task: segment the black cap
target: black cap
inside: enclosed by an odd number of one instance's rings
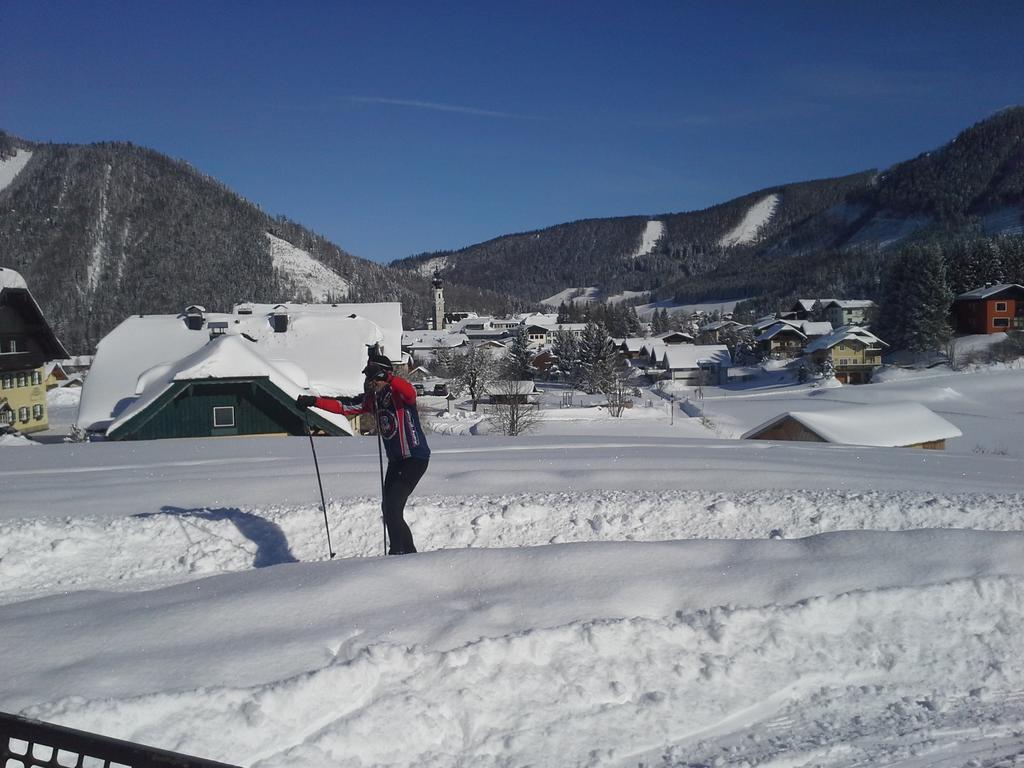
[[[393,371],[393,365],[389,358],[380,353],[372,352],[369,355],[367,364],[362,373],[368,376],[375,376],[382,373],[386,375],[389,372]]]

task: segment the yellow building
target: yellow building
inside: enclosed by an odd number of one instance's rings
[[[887,344],[865,329],[857,326],[846,326],[837,329],[830,334],[817,339],[805,347],[805,353],[815,365],[820,366],[827,360],[831,363],[837,380],[849,384],[861,384],[870,382],[873,371],[881,365],[881,357],[883,349]]]
[[[68,353],[53,333],[21,275],[13,270],[0,267],[0,430],[12,429],[22,433],[31,433],[47,429],[46,388],[44,381],[44,367],[47,361],[68,358]]]

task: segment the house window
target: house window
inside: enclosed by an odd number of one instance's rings
[[[8,408],[0,411],[0,424],[6,424],[8,425],[13,424],[15,415],[12,409]]]
[[[2,378],[2,389],[8,389],[13,388],[14,384],[14,380],[12,376],[7,375]]]
[[[29,422],[29,408],[24,406],[19,408],[18,417],[20,422]]]
[[[220,428],[235,427],[234,406],[213,407],[213,424],[214,428]]]
[[[993,318],[993,327],[998,328],[1009,328],[1009,318]]]
[[[33,371],[31,377],[31,383],[34,385],[38,385],[42,383],[41,375],[39,371]]]
[[[1007,312],[1007,302],[995,302],[995,311],[1000,312]]]
[[[43,405],[39,404],[35,404],[32,408],[32,415],[35,420],[42,420],[44,411]]]
[[[19,373],[17,376],[17,387],[23,387],[27,386],[28,381],[28,377],[23,373]]]

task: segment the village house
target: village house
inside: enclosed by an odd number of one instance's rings
[[[528,339],[532,346],[542,347],[551,344],[555,335],[560,331],[568,332],[577,339],[582,338],[583,333],[587,326],[587,323],[569,323],[557,324],[549,325],[529,324],[525,326]]]
[[[827,299],[819,299],[815,306],[815,314],[823,320],[830,322],[833,328],[851,325],[864,325],[869,324],[875,308],[874,302],[869,300]]]
[[[697,340],[702,344],[718,344],[728,335],[737,332],[746,326],[732,320],[723,319],[710,322],[699,327],[698,331]]]
[[[709,385],[718,385],[726,382],[728,378],[728,371],[732,361],[728,348],[723,345],[701,345],[684,344],[665,346],[661,352],[656,365],[661,369],[661,378],[678,381],[686,385],[695,386],[700,384]]]
[[[795,358],[802,354],[807,338],[795,325],[784,321],[778,321],[758,334],[755,338],[755,342],[760,353],[778,358]]]
[[[489,384],[485,389],[485,395],[488,399],[488,403],[493,405],[514,403],[521,404],[526,404],[534,402],[539,394],[534,381],[530,380],[516,380],[514,381],[500,381]]]
[[[962,432],[955,426],[920,403],[912,402],[894,402],[884,404],[832,408],[828,410],[784,413],[771,419],[744,433],[740,439],[820,442],[883,447],[907,447],[943,450],[947,439],[960,436]]]
[[[22,276],[12,269],[0,268],[0,431],[13,429],[26,434],[46,430],[49,424],[46,402],[46,365],[48,361],[68,358],[68,353],[52,331]]]
[[[815,366],[821,367],[827,363],[831,364],[837,381],[848,384],[862,384],[870,382],[873,371],[881,365],[882,348],[888,345],[866,329],[856,326],[844,326],[825,336],[819,337],[805,346],[805,354]]]
[[[797,300],[788,309],[778,313],[778,319],[782,319],[802,321],[811,319],[817,299],[810,299],[802,298]]]
[[[956,332],[960,334],[987,334],[1024,329],[1024,286],[1016,284],[1000,284],[983,287],[961,294],[955,298],[952,308]]]
[[[89,375],[84,383],[77,425],[92,435],[114,440],[259,434],[305,434],[306,429],[344,436],[355,430],[345,417],[317,409],[301,411],[294,404],[298,394],[355,395],[362,393],[362,370],[369,347],[376,346],[391,359],[401,359],[401,309],[398,303],[377,304],[293,305],[239,305],[232,314],[207,313],[194,306],[179,315],[130,316],[101,340]]]

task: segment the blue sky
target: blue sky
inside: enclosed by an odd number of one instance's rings
[[[697,210],[773,184],[881,168],[942,144],[964,128],[1007,105],[1024,103],[1024,66],[1020,46],[1024,2],[493,2],[68,2],[1,0],[0,127],[30,140],[78,143],[124,139],[188,161],[274,214],[283,214],[327,236],[356,255],[385,262],[421,251],[456,248],[505,234],[582,218]]]

